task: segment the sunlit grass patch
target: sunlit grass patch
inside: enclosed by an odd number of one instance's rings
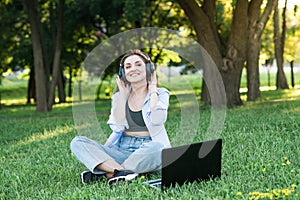
[[[67,134],[70,132],[75,131],[74,127],[66,126],[62,126],[64,127],[55,127],[55,129],[53,130],[45,130],[41,133],[34,133],[27,138],[16,143],[16,146],[27,145],[33,142],[40,142],[40,141],[48,139],[62,135]]]

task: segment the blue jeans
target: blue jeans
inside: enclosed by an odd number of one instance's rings
[[[127,136],[123,135],[120,140],[120,145],[117,147],[108,147],[98,143],[84,136],[76,136],[71,142],[70,147],[72,152],[77,159],[82,163],[92,172],[97,174],[101,174],[106,173],[95,168],[100,164],[106,161],[111,159],[115,160],[119,164],[124,166],[126,170],[131,170],[136,173],[143,173],[155,171],[161,169],[161,152],[163,148],[162,144],[158,142],[153,142],[150,137],[137,137]]]

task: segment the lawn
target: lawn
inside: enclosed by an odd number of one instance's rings
[[[300,191],[300,101],[300,90],[298,86],[294,89],[286,90],[262,91],[262,96],[257,102],[247,102],[242,106],[226,110],[226,115],[221,132],[217,136],[223,138],[222,163],[222,170],[223,174],[220,179],[197,183],[187,184],[181,187],[170,188],[163,192],[151,188],[142,182],[148,179],[157,178],[158,174],[147,177],[142,176],[132,182],[110,187],[105,181],[87,185],[81,183],[79,177],[80,173],[87,169],[74,158],[69,149],[70,141],[83,130],[98,130],[88,134],[93,137],[100,140],[109,135],[110,131],[106,124],[110,106],[110,100],[104,98],[99,101],[87,101],[70,103],[56,104],[52,112],[44,114],[35,112],[34,105],[5,104],[0,112],[0,153],[0,164],[2,171],[0,178],[0,199],[272,199],[299,199]],[[193,80],[189,79],[195,92],[197,101],[199,105],[199,122],[197,126],[180,132],[181,110],[192,108],[188,97],[184,103],[178,94],[185,96],[194,91],[179,90],[171,92],[169,115],[166,125],[171,141],[179,134],[185,134],[194,137],[186,139],[195,142],[208,139],[207,132],[213,111],[208,107],[199,102],[198,86]],[[75,126],[72,108],[86,109],[80,119],[85,120],[79,128]],[[92,124],[86,122],[95,115],[99,130]],[[14,94],[13,98],[19,95]]]

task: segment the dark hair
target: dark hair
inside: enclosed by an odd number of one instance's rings
[[[144,62],[145,64],[149,62],[151,62],[150,57],[145,53],[138,49],[133,49],[135,50],[132,50],[128,53],[124,54],[120,61],[120,67],[124,67],[124,63],[125,59],[129,57],[130,56],[134,55],[138,55]]]

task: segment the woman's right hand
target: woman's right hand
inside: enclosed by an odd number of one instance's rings
[[[125,84],[125,82],[118,76],[117,75],[116,81],[119,89],[120,95],[124,97],[125,98],[127,98],[130,92],[130,88],[129,84]]]

